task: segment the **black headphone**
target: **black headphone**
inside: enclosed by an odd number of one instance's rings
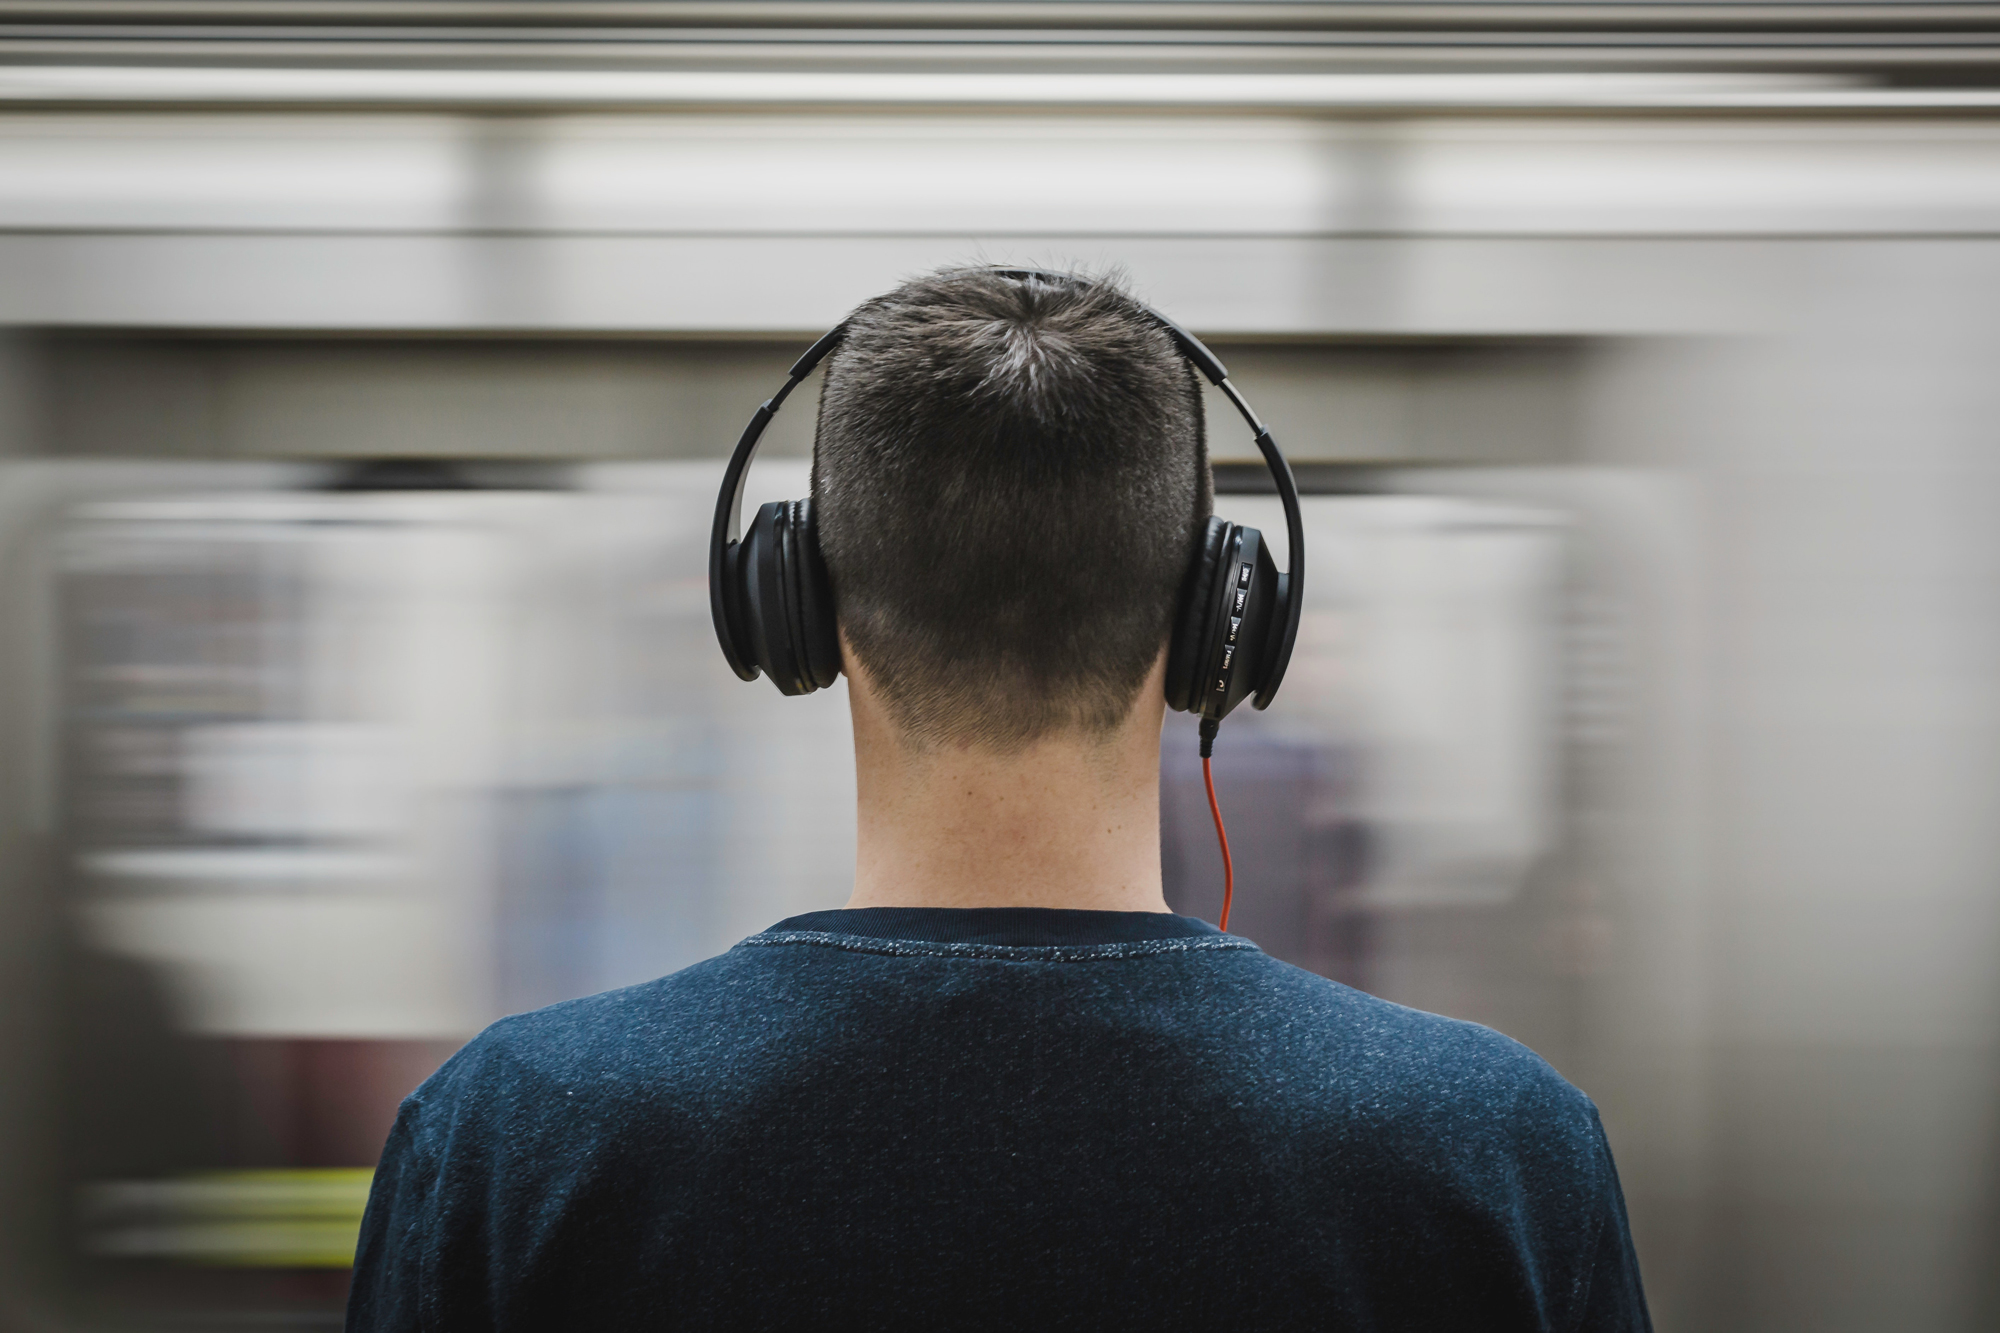
[[[1271,433],[1232,383],[1223,364],[1193,335],[1147,306],[1139,307],[1168,334],[1194,368],[1224,392],[1251,428],[1281,498],[1289,537],[1289,571],[1280,573],[1259,531],[1211,516],[1187,574],[1169,645],[1165,690],[1169,707],[1201,715],[1205,754],[1218,722],[1247,696],[1260,711],[1274,698],[1293,652],[1302,606],[1303,543],[1300,504],[1291,470]],[[741,505],[746,475],[762,434],[790,393],[840,344],[848,329],[845,322],[817,340],[792,367],[786,384],[756,410],[734,450],[723,478],[711,535],[709,578],[713,621],[722,650],[735,674],[748,682],[764,671],[785,695],[805,694],[832,684],[841,671],[832,591],[818,544],[810,499],[764,504],[739,541]],[[1062,285],[1085,282],[1072,275],[1017,268],[995,268],[1000,276]]]

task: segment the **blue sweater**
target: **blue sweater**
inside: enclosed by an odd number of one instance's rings
[[[348,1316],[349,1330],[1010,1329],[1642,1330],[1650,1327],[1612,1159],[1592,1104],[1529,1050],[1486,1028],[1399,1007],[1274,960],[1246,941],[1184,916],[1032,909],[868,909],[797,916],[717,957],[657,981],[501,1020],[473,1041],[406,1100],[385,1149],[362,1231]]]

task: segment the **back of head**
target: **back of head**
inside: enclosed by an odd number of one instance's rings
[[[1008,751],[1061,732],[1107,733],[1126,717],[1169,632],[1184,577],[1212,500],[1198,384],[1163,328],[1111,282],[1008,276],[992,269],[964,267],[914,280],[856,310],[823,385],[812,483],[817,527],[848,645],[906,737],[919,744],[968,744]]]

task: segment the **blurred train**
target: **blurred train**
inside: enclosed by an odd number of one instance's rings
[[[54,882],[70,944],[67,1118],[85,1127],[71,1170],[81,1257],[114,1290],[173,1260],[208,1267],[207,1300],[244,1300],[240,1270],[345,1267],[371,1163],[402,1096],[465,1037],[501,1014],[652,977],[721,949],[762,923],[842,902],[852,855],[852,765],[839,693],[794,709],[742,688],[712,649],[702,562],[717,466],[669,463],[581,468],[546,490],[476,489],[447,469],[361,467],[319,489],[243,490],[92,501],[62,511],[48,540],[57,651],[61,856]],[[1307,528],[1317,564],[1294,703],[1233,731],[1219,768],[1235,817],[1244,893],[1236,929],[1301,965],[1559,1042],[1566,1004],[1543,985],[1524,1001],[1461,982],[1439,990],[1407,972],[1422,956],[1377,943],[1384,922],[1409,915],[1486,924],[1520,915],[1554,840],[1565,531],[1558,512],[1498,502],[1387,493],[1308,497]],[[1184,911],[1214,917],[1220,876],[1189,729],[1175,726],[1166,754],[1163,833],[1170,899]],[[1225,508],[1281,532],[1273,498],[1225,495]],[[805,486],[803,468],[778,465],[762,486]]]
[[[799,347],[857,302],[937,263],[994,259],[1111,269],[1213,343],[1298,464],[1313,565],[1299,657],[1275,707],[1231,720],[1215,759],[1239,875],[1234,926],[1276,956],[1398,1001],[1488,1023],[1539,1051],[1597,1101],[1618,1157],[1661,1330],[1963,1330],[2000,1314],[2000,314],[2000,6],[1774,6],[961,5],[440,3],[434,6],[48,3],[0,10],[0,1062],[0,1327],[331,1327],[375,1155],[402,1096],[495,1016],[663,974],[848,892],[853,771],[842,690],[791,701],[730,675],[709,633],[703,552],[722,454]],[[1186,718],[1171,718],[1163,751],[1162,857],[1175,910],[1214,918],[1221,875]],[[804,493],[811,412],[774,424],[751,500]],[[1217,511],[1278,532],[1254,462],[1219,454]]]

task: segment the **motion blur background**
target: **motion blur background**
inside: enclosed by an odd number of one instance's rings
[[[793,701],[731,677],[709,633],[702,549],[722,454],[806,340],[900,278],[952,260],[1123,267],[1138,292],[1208,337],[1299,464],[1313,554],[1301,653],[1277,706],[1225,728],[1217,771],[1239,858],[1238,927],[1273,953],[1396,1000],[1486,1022],[1530,1044],[1596,1099],[1621,1163],[1646,1278],[1662,1330],[1964,1330],[2000,1327],[2000,5],[933,0],[0,0],[0,1328],[272,1328],[335,1324],[367,1174],[400,1096],[492,1017],[670,971],[848,891],[852,785],[842,690]],[[1213,919],[1220,879],[1184,718],[1164,750],[1164,856],[1174,905]],[[1212,414],[1222,513],[1281,529],[1228,410]],[[752,500],[803,494],[813,411],[803,399],[773,427]]]

